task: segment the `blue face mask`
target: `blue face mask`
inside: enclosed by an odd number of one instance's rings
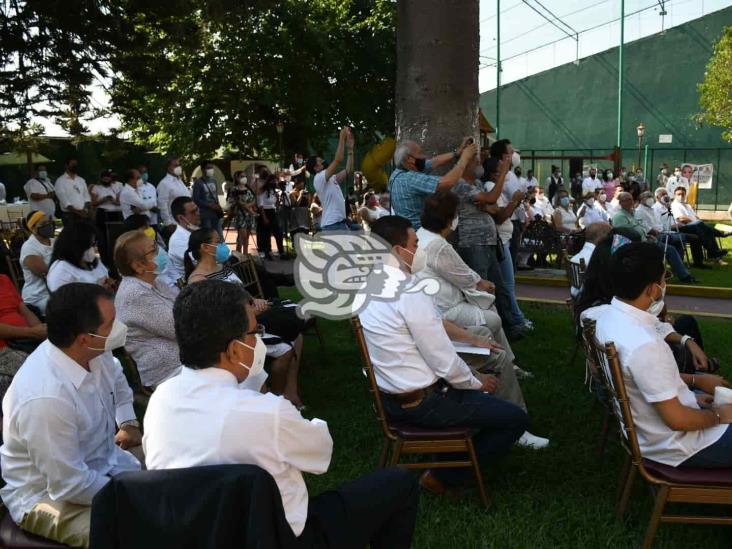
[[[231,255],[231,252],[229,248],[225,243],[222,242],[217,245],[215,257],[217,263],[223,263],[228,260]]]
[[[165,269],[167,265],[168,261],[168,257],[167,253],[163,250],[159,249],[158,253],[155,259],[156,269],[157,274],[162,273]]]
[[[147,182],[149,177],[147,172],[143,172],[141,175],[141,178],[143,182]]]
[[[565,207],[569,206],[570,203],[570,199],[567,197],[563,197],[560,201],[561,205]]]

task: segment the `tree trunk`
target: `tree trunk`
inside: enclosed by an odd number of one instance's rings
[[[479,104],[478,81],[479,53],[479,0],[398,0],[397,46],[396,112],[397,141],[409,139],[419,142],[427,156],[452,150],[459,145],[464,136],[471,136],[479,143]]]

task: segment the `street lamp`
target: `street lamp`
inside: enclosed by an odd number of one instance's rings
[[[636,169],[640,168],[641,164],[641,153],[643,138],[645,133],[645,129],[646,129],[645,125],[641,122],[637,127],[638,145],[638,161]]]
[[[283,141],[284,124],[281,120],[278,120],[276,124],[276,129],[278,136],[279,145],[280,163],[280,168],[284,167]]]

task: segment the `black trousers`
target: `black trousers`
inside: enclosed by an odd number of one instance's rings
[[[309,500],[307,523],[299,538],[306,547],[342,549],[362,549],[368,545],[373,549],[398,549],[410,547],[414,529],[419,499],[418,483],[414,473],[404,469],[383,469],[342,485],[337,489],[325,492]]]
[[[275,209],[264,209],[259,211],[261,216],[257,221],[257,228],[256,232],[257,242],[257,247],[259,252],[263,252],[268,255],[271,253],[271,237],[274,236],[278,250],[280,254],[284,254],[283,240],[283,236],[277,213]],[[269,223],[264,223],[262,217],[266,218]]]
[[[112,243],[108,242],[106,222],[119,222],[123,221],[123,217],[121,211],[108,211],[101,208],[97,208],[95,222],[97,230],[97,241],[101,259],[105,266],[109,269],[113,269],[113,256]]]
[[[698,236],[698,241],[691,240],[690,244],[694,266],[698,266],[703,264],[703,254],[702,247],[706,249],[711,259],[717,259],[721,252],[717,243],[714,229],[702,222],[679,227],[680,232]]]
[[[516,272],[516,269],[518,257],[518,253],[521,243],[524,230],[524,226],[522,222],[516,220],[512,220],[513,227],[513,231],[509,245],[509,247],[511,254],[514,268],[514,272]]]

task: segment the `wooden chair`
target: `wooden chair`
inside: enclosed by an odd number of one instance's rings
[[[24,278],[22,269],[19,258],[6,255],[5,258],[9,273],[12,281],[18,291],[21,293],[24,282]]]
[[[568,258],[565,262],[565,266],[567,277],[571,287],[582,289],[584,282],[584,278],[586,270],[586,264],[584,258],[580,258],[579,263],[571,262]]]
[[[593,342],[592,338],[589,334],[594,334],[595,326],[595,321],[590,319],[585,319],[581,342],[586,356],[586,367],[585,382],[595,398],[595,402],[599,403],[603,411],[603,418],[598,445],[598,456],[602,457],[604,454],[612,420],[612,413],[609,406],[604,383],[592,346]]]
[[[732,517],[701,515],[664,514],[667,503],[682,503],[732,505],[732,469],[699,469],[668,466],[642,457],[638,441],[619,358],[613,342],[600,343],[596,338],[594,322],[585,327],[599,371],[609,398],[609,406],[618,423],[621,445],[629,456],[621,477],[620,492],[617,511],[621,517],[625,512],[632,494],[635,477],[639,475],[648,483],[654,495],[654,507],[646,532],[643,547],[647,549],[651,547],[660,523],[679,523],[732,525]]]
[[[136,396],[140,395],[145,403],[153,393],[153,389],[143,385],[136,362],[128,351],[123,347],[114,351],[114,356],[120,361],[124,373],[133,392]]]
[[[362,358],[364,375],[368,378],[371,392],[373,396],[376,415],[384,436],[384,443],[380,457],[379,466],[384,467],[388,463],[392,466],[399,466],[410,469],[455,468],[459,467],[472,468],[476,478],[481,500],[486,509],[490,504],[483,481],[482,475],[472,440],[474,431],[468,428],[453,427],[445,428],[428,428],[396,423],[388,421],[383,405],[368,351],[362,326],[358,318],[353,316],[352,323]],[[447,454],[449,453],[466,453],[469,459],[463,460],[400,463],[401,455],[414,454]]]

